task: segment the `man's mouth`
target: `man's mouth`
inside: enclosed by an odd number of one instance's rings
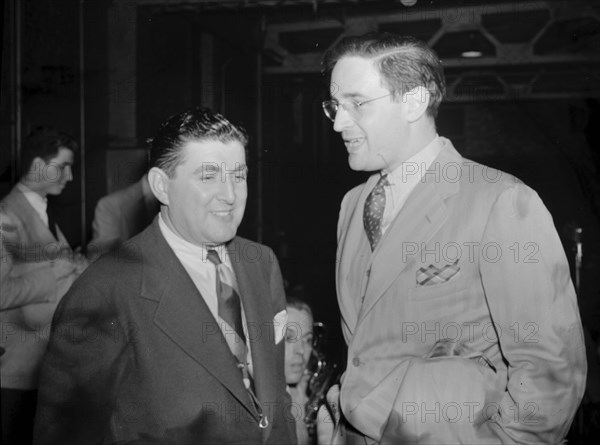
[[[364,137],[359,137],[355,138],[344,138],[344,143],[348,150],[351,150],[359,147],[365,141]]]
[[[229,216],[233,213],[233,209],[229,209],[231,210],[217,210],[210,212],[216,216],[222,217],[226,217]]]

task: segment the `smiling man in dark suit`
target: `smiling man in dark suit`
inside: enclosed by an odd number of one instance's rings
[[[285,299],[280,268],[270,248],[235,236],[242,219],[247,197],[246,134],[220,115],[203,108],[194,108],[167,119],[151,142],[149,185],[162,206],[159,215],[145,231],[125,243],[120,249],[101,258],[77,281],[58,309],[48,351],[43,366],[34,440],[37,444],[250,444],[295,444],[294,423],[286,390],[283,367],[284,351]]]

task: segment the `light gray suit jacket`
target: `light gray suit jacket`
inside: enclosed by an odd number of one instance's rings
[[[97,259],[100,255],[116,247],[128,239],[139,233],[149,225],[159,210],[159,202],[154,198],[147,200],[144,194],[142,182],[147,180],[144,176],[143,178],[131,185],[101,198],[96,207],[92,226],[93,236],[87,247],[88,256],[93,260]]]
[[[2,387],[16,389],[37,389],[40,363],[47,344],[51,321],[56,306],[77,275],[76,266],[70,263],[73,253],[63,235],[59,232],[60,242],[56,240],[38,214],[16,186],[0,203],[0,221],[2,225],[1,284],[3,307],[0,313],[0,321],[3,327],[3,333],[0,344],[5,350],[0,362]]]
[[[344,335],[348,344],[348,363],[341,387],[341,406],[349,422],[369,439],[389,443],[559,443],[566,434],[585,389],[586,363],[582,329],[568,264],[551,217],[535,192],[512,176],[462,158],[447,139],[441,138],[444,147],[422,181],[418,184],[372,254],[362,225],[364,201],[378,179],[378,174],[346,194],[342,203],[338,228],[337,288]],[[437,276],[429,281],[423,280],[428,274]]]

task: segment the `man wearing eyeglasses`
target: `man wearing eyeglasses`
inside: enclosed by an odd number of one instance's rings
[[[340,404],[346,425],[345,443],[438,444],[561,443],[567,432],[584,391],[586,364],[581,323],[567,260],[548,211],[535,192],[512,176],[462,158],[448,139],[437,135],[435,119],[446,88],[441,61],[427,45],[412,38],[383,34],[344,38],[324,55],[323,71],[330,76],[331,100],[323,102],[323,109],[344,142],[352,170],[374,172],[367,181],[348,192],[342,201],[338,229],[337,290],[348,354],[347,368],[340,387]]]

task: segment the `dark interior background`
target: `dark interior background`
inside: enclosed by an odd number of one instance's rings
[[[418,1],[411,7],[397,0],[311,1],[107,0],[10,0],[4,1],[0,140],[0,197],[16,182],[20,143],[31,129],[39,124],[56,125],[81,141],[72,184],[55,201],[60,208],[59,223],[73,245],[84,245],[90,236],[94,207],[101,196],[136,181],[144,170],[144,144],[164,118],[196,103],[209,106],[249,129],[250,196],[240,234],[275,248],[290,292],[303,295],[329,329],[328,353],[342,363],[344,345],[340,333],[334,279],[337,215],[343,194],[366,177],[349,169],[341,140],[322,113],[320,102],[327,97],[327,85],[319,73],[319,56],[341,36],[373,30],[390,30],[415,35],[429,41],[444,60],[449,87],[448,100],[442,105],[438,119],[439,134],[450,138],[463,156],[516,175],[539,193],[552,214],[575,277],[575,228],[582,228],[583,259],[578,290],[582,319],[587,330],[590,377],[586,404],[599,403],[597,341],[600,328],[600,2],[592,0],[560,1]],[[600,423],[591,413],[579,427],[579,436]],[[482,57],[468,60],[460,55],[465,49],[478,49]]]

